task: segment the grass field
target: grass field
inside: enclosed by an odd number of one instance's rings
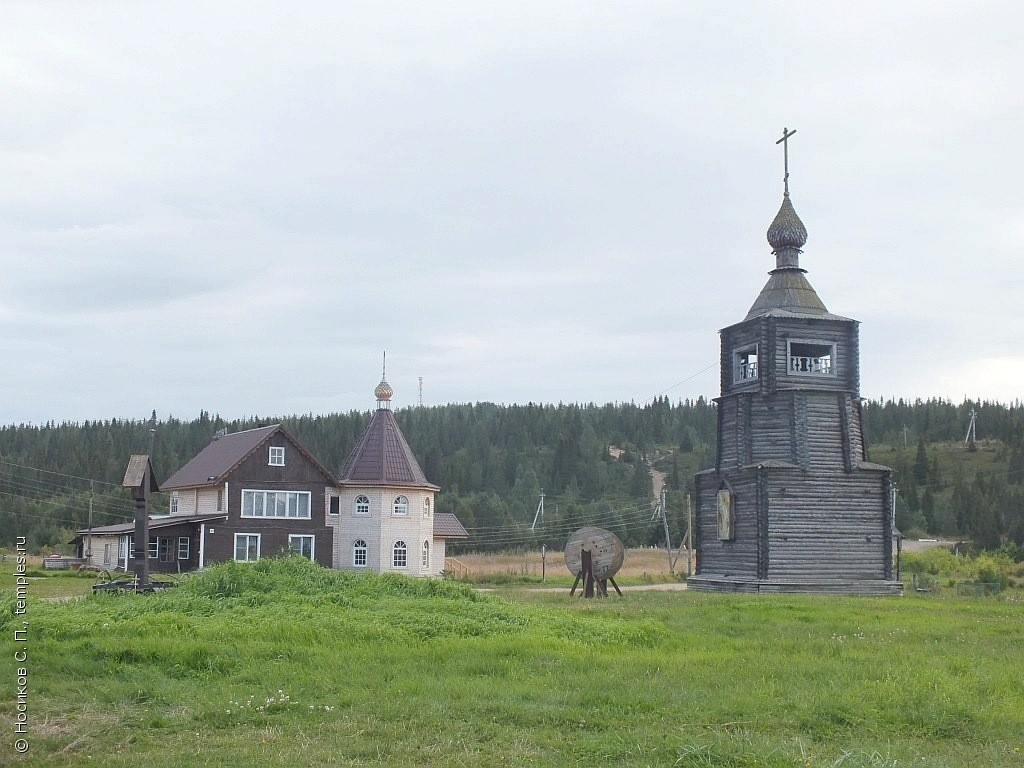
[[[1015,589],[996,599],[917,596],[890,599],[734,596],[676,592],[632,592],[621,598],[588,602],[559,592],[521,590],[483,594],[464,584],[328,571],[296,559],[219,566],[171,591],[154,595],[104,595],[62,603],[32,599],[25,616],[13,617],[10,597],[4,602],[2,635],[7,659],[19,648],[27,653],[30,752],[13,753],[15,663],[3,677],[2,719],[10,724],[0,747],[0,764],[27,766],[500,766],[1013,766],[1024,766],[1024,608]],[[11,642],[23,619],[30,624],[27,643]]]

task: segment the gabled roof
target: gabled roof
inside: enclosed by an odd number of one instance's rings
[[[333,483],[334,477],[280,425],[276,424],[215,437],[208,445],[160,486],[163,491],[185,488],[208,486],[218,484],[243,461],[275,434],[280,432],[320,471]]]
[[[182,524],[199,523],[219,519],[224,519],[228,516],[226,512],[195,515],[173,515],[151,516],[148,523],[149,531]],[[133,533],[135,529],[135,522],[129,522],[100,526],[94,526],[91,530],[91,535],[104,535]],[[85,536],[90,533],[90,528],[76,530],[76,535]]]
[[[439,491],[439,486],[430,483],[426,478],[391,411],[382,407],[375,412],[344,465],[338,478],[341,485],[427,488]]]
[[[434,519],[433,536],[436,538],[468,538],[469,534],[461,523],[453,513],[435,513]]]

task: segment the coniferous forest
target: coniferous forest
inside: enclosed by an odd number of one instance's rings
[[[696,471],[715,464],[716,412],[714,403],[702,399],[673,402],[663,396],[647,404],[533,405],[459,404],[401,409],[395,415],[429,479],[442,487],[436,509],[456,513],[472,535],[461,550],[562,547],[570,532],[587,523],[615,531],[628,546],[664,543],[664,526],[652,517],[656,482],[664,483],[670,536],[677,547],[687,524],[687,501]],[[892,466],[898,483],[897,525],[908,537],[934,536],[968,540],[978,549],[1010,548],[1018,557],[1024,552],[1024,404],[893,400],[864,402],[864,425],[871,460]],[[119,485],[129,454],[149,452],[151,436],[147,418],[0,427],[0,547],[11,547],[15,536],[26,536],[32,551],[66,550],[75,530],[87,526],[91,501],[94,526],[130,520],[133,506]],[[208,443],[218,428],[233,431],[280,422],[328,468],[337,472],[369,419],[369,412],[226,421],[205,411],[193,420],[158,419],[153,440],[153,461],[158,480],[165,479]],[[976,440],[965,439],[972,409],[976,414]],[[166,500],[157,495],[154,512],[165,510]],[[537,509],[543,492],[543,516]]]

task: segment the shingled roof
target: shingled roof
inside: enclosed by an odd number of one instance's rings
[[[435,513],[434,519],[433,534],[435,538],[468,538],[469,534],[465,528],[455,515],[451,513]]]
[[[391,411],[383,407],[377,409],[344,465],[339,475],[339,480],[342,485],[424,488],[439,490],[439,486],[430,483],[426,478]]]
[[[160,486],[162,491],[219,484],[233,469],[262,445],[274,434],[280,432],[312,463],[329,479],[333,480],[332,475],[279,424],[275,424],[214,437],[208,445]]]

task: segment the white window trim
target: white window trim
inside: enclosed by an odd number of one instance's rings
[[[358,539],[353,542],[352,549],[352,561],[353,567],[360,568],[365,568],[368,564],[368,553],[369,549],[365,539]],[[364,557],[364,562],[360,564],[356,559],[356,553],[361,549]],[[361,548],[356,546],[361,541],[363,545]]]
[[[246,519],[275,519],[282,520],[311,519],[312,499],[312,494],[308,491],[282,490],[248,489],[242,488],[240,517]],[[267,515],[266,512],[268,507],[267,500],[270,494],[276,495],[281,493],[286,495],[284,515]],[[246,514],[246,497],[250,494],[263,494],[263,515],[257,515],[251,512]],[[298,502],[298,497],[306,496],[305,513],[292,516],[287,515],[288,502],[287,495],[296,494],[296,509],[297,513],[302,511]],[[255,509],[255,495],[252,502],[251,509]]]
[[[422,558],[421,563],[423,571],[429,570],[430,557],[429,548],[430,550],[429,540],[424,540],[422,548]]]
[[[285,446],[269,446],[268,463],[269,466],[285,466]]]
[[[429,496],[424,498],[423,503],[423,517],[429,518],[431,513],[431,501]]]
[[[261,534],[250,532],[239,532],[234,534],[233,547],[233,559],[238,562],[255,562],[259,560],[261,556]],[[240,560],[237,558],[238,550],[238,541],[240,537],[256,537],[256,560]]]
[[[393,516],[408,516],[409,508],[409,501],[407,497],[403,495],[398,495],[394,500],[392,506]],[[399,511],[400,506],[404,508],[403,511]]]
[[[148,543],[147,557],[151,560],[155,560],[158,558],[159,548],[159,537],[151,537]]]
[[[370,500],[365,494],[361,494],[353,501],[353,514],[362,517],[370,516]],[[360,499],[365,499],[365,511],[360,511]]]
[[[190,537],[178,537],[177,556],[177,560],[186,560],[190,559]]]
[[[408,547],[404,540],[397,540],[392,547],[392,568],[408,568]],[[404,564],[400,565],[397,563],[399,550],[399,545],[402,545],[401,549],[402,555],[403,553]]]
[[[289,552],[291,553],[302,554],[291,548],[293,539],[308,539],[310,543],[310,553],[309,560],[315,563],[315,536],[311,534],[288,534],[288,540]]]
[[[170,498],[170,504],[169,511],[172,516],[178,513],[179,503],[179,491],[172,491]]]

